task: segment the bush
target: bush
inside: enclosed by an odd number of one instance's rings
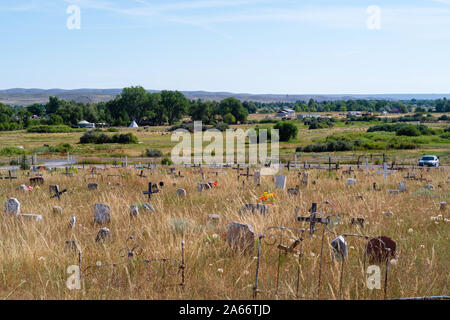
[[[331,140],[324,144],[316,144],[308,145],[302,149],[297,147],[296,151],[299,152],[303,151],[308,153],[313,152],[317,153],[324,152],[348,151],[354,150],[353,149],[353,145],[351,142],[344,140]]]
[[[80,139],[80,144],[87,144],[91,143],[100,144],[114,143],[123,144],[137,144],[139,139],[131,133],[123,134],[116,134],[111,137],[104,133],[100,133],[93,131],[87,131]]]
[[[415,126],[409,125],[407,125],[400,128],[396,131],[396,135],[399,136],[419,136],[421,135],[421,131]]]
[[[289,141],[289,140],[297,138],[298,130],[297,126],[294,124],[290,122],[278,122],[274,127],[274,129],[278,129],[279,131],[279,140],[282,141]]]
[[[227,131],[225,130],[229,129],[229,125],[227,123],[221,122],[213,126],[213,128],[218,130],[222,132]]]
[[[145,157],[150,157],[155,158],[162,157],[163,155],[163,154],[160,150],[156,149],[146,149],[145,153],[142,155]]]
[[[170,159],[166,157],[167,158],[162,159],[161,164],[164,165],[172,165],[173,163]]]
[[[34,126],[27,128],[27,132],[30,133],[69,133],[74,131],[73,129],[68,126],[64,125],[37,125],[39,126]]]
[[[5,147],[1,149],[0,150],[0,156],[8,156],[21,155],[25,153],[25,152],[23,149],[15,147]]]
[[[115,128],[108,128],[107,131],[110,132],[119,132],[119,129]]]

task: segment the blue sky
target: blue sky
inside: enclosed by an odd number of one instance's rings
[[[120,88],[133,85],[141,85],[148,89],[226,91],[240,93],[314,94],[379,93],[450,93],[450,0],[401,1],[397,0],[348,1],[300,0],[175,0],[1,0],[0,5],[0,89],[15,88]],[[77,5],[81,10],[81,30],[68,30],[66,22],[70,15],[66,11],[70,5]],[[367,22],[369,15],[366,8],[376,4],[381,10],[380,30],[368,29]]]

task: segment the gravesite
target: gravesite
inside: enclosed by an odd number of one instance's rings
[[[4,300],[113,300],[178,301],[170,311],[179,318],[198,319],[223,316],[275,318],[277,301],[296,303],[308,301],[442,301],[449,300],[450,138],[449,65],[443,63],[436,77],[445,83],[410,81],[398,86],[386,80],[394,74],[378,75],[369,82],[352,79],[360,73],[351,70],[352,59],[340,52],[325,64],[330,70],[304,68],[313,86],[299,76],[297,84],[286,66],[298,67],[290,55],[284,63],[272,49],[258,58],[226,48],[226,54],[216,53],[219,60],[227,55],[258,67],[228,64],[215,70],[206,52],[194,58],[211,36],[249,49],[257,44],[239,40],[256,32],[242,22],[268,20],[275,28],[266,37],[282,36],[285,20],[320,28],[299,14],[321,16],[304,5],[287,2],[217,2],[168,1],[131,2],[63,1],[57,5],[40,8],[48,15],[59,13],[68,21],[61,32],[46,30],[57,37],[69,37],[78,45],[85,41],[92,52],[69,55],[80,68],[63,75],[74,79],[70,82],[51,66],[46,75],[39,63],[33,67],[27,61],[20,78],[10,66],[3,71],[0,89],[0,296]],[[192,43],[179,42],[187,57],[177,53],[173,45],[162,44],[168,53],[124,53],[124,60],[116,60],[114,70],[111,58],[98,58],[113,31],[107,28],[109,14],[114,18],[121,38],[130,31],[123,19],[152,24],[153,32],[179,39],[173,32],[193,33]],[[384,32],[402,37],[390,15],[396,12],[392,4],[381,0],[379,5],[357,7],[363,13],[347,12],[343,6],[313,6],[348,16],[348,23],[337,29],[349,38],[358,26],[350,22],[359,14],[366,37],[388,37]],[[450,6],[431,0],[426,12],[440,17],[437,21],[429,21],[429,31],[450,26]],[[19,1],[24,7],[9,1],[0,14],[13,25],[27,12],[37,10],[31,2]],[[425,69],[408,75],[400,62],[386,67],[384,59],[378,67],[384,70],[399,68],[397,82],[407,77],[434,77]],[[312,75],[318,72],[337,80],[331,73],[341,72],[344,63],[351,75],[332,83]],[[277,79],[256,80],[267,58],[283,70],[268,67],[267,74]],[[148,76],[139,74],[147,59],[159,59],[166,76],[153,61]],[[22,87],[88,87],[121,89],[5,89]],[[219,91],[230,88],[237,92],[287,92],[291,94],[237,94]],[[421,18],[414,5],[397,4],[413,17]],[[180,67],[176,59],[191,59],[198,69]],[[280,10],[281,18],[261,14],[272,9]],[[40,30],[54,25],[35,17]],[[25,80],[27,70],[43,78]],[[236,9],[249,10],[236,18],[232,14]],[[268,39],[268,45],[281,46],[280,40]],[[230,301],[220,307],[206,301]],[[448,42],[435,45],[448,53]],[[234,20],[243,30],[239,31],[227,23]],[[80,61],[90,56],[89,70]],[[235,68],[236,75],[229,77],[227,68]],[[283,48],[298,49],[296,45],[284,43]],[[134,46],[135,38],[124,40],[127,45]],[[93,42],[90,33],[104,37]],[[215,51],[226,45],[211,43]],[[165,32],[158,23],[171,24]],[[206,71],[196,59],[205,59]],[[210,91],[195,91],[198,85]],[[17,45],[9,35],[5,41]],[[377,43],[392,40],[375,38]],[[19,36],[24,30],[11,31]],[[10,63],[19,65],[20,58]]]

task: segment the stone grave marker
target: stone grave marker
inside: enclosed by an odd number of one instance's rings
[[[384,263],[390,259],[396,258],[397,254],[396,248],[397,248],[396,242],[390,238],[386,236],[380,236],[380,237],[369,240],[366,248],[366,252],[369,258],[369,264],[375,264]]]
[[[178,189],[176,192],[177,195],[181,197],[186,197],[187,193],[185,189]]]
[[[104,241],[112,239],[111,238],[111,233],[109,229],[107,228],[103,228],[98,231],[95,241],[97,242],[101,242]]]
[[[88,190],[97,190],[98,188],[98,184],[96,183],[89,183],[88,186]]]
[[[407,190],[406,183],[405,181],[401,181],[398,186],[399,191],[402,192],[406,192]]]
[[[287,177],[284,175],[276,175],[275,179],[276,179],[275,183],[277,188],[282,189],[284,190],[286,187],[286,183]]]
[[[110,221],[110,207],[107,205],[99,203],[96,203],[94,207],[94,223],[101,224],[109,223]]]
[[[74,229],[76,224],[76,216],[72,216],[70,222],[69,220],[68,228],[70,229]]]
[[[16,216],[16,217],[20,215],[20,202],[15,198],[10,198],[5,202],[4,209],[6,215]]]
[[[32,214],[20,214],[19,216],[22,220],[27,221],[42,221],[43,219],[42,215]]]
[[[248,252],[252,252],[254,248],[254,244],[255,236],[252,226],[235,222],[231,222],[227,227],[227,242],[230,247],[234,249],[237,249]]]
[[[352,178],[348,178],[346,182],[346,186],[349,186],[356,185],[356,179]]]
[[[139,207],[136,205],[131,205],[130,208],[130,215],[133,219],[133,217],[138,217],[139,215]]]
[[[254,171],[253,180],[253,182],[259,186],[261,183],[261,171]]]
[[[59,206],[54,206],[53,209],[53,214],[57,214],[56,215],[62,216],[62,208]]]

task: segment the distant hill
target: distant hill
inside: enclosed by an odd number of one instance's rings
[[[234,97],[242,101],[269,102],[295,102],[299,100],[307,101],[311,98],[317,101],[332,100],[367,99],[408,100],[413,99],[437,99],[445,97],[450,98],[450,94],[384,94],[362,95],[358,94],[352,95],[318,95],[310,94],[296,95],[274,94],[254,94],[240,93],[218,92],[194,91],[181,91],[189,99],[201,99],[206,101],[210,101],[214,100],[219,101],[229,97]],[[73,90],[53,89],[43,90],[45,89],[30,89],[14,88],[16,89],[0,90],[0,102],[11,105],[30,105],[34,103],[39,103],[44,104],[48,102],[50,96],[54,96],[67,101],[74,100],[78,102],[91,103],[106,102],[113,99],[121,93],[122,89],[77,89]],[[147,90],[150,92],[160,92],[156,90]]]

